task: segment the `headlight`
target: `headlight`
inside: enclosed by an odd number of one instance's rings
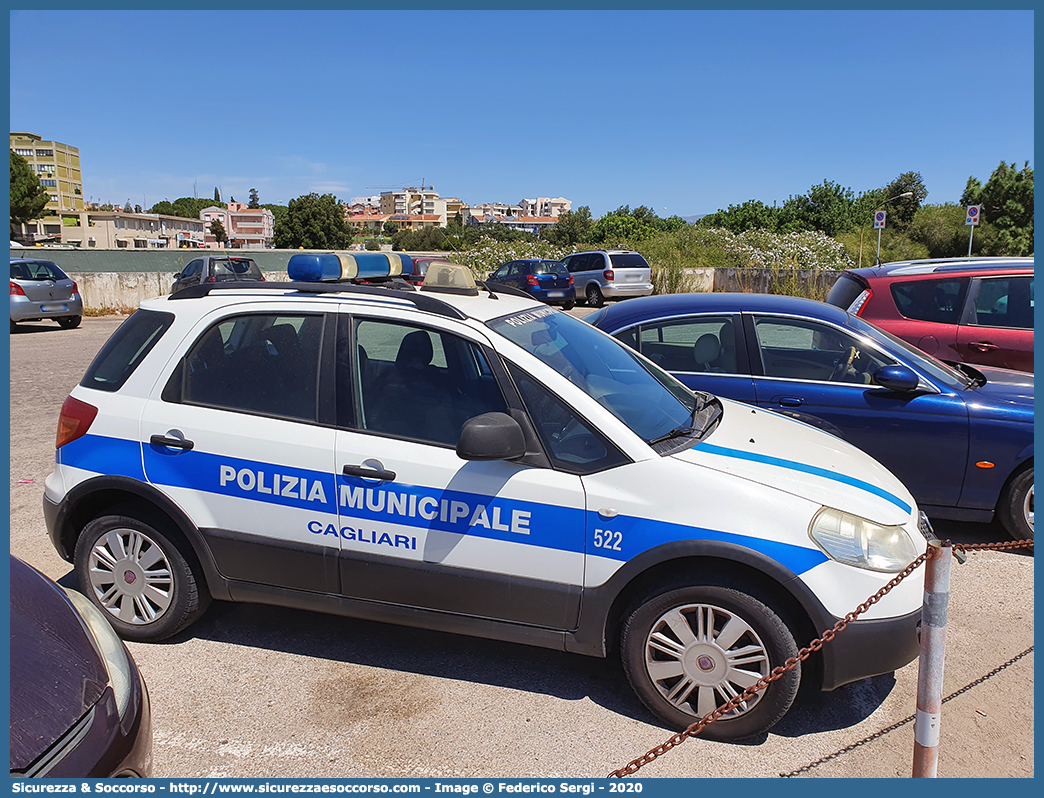
[[[815,516],[809,528],[809,535],[825,553],[838,562],[874,571],[899,572],[919,556],[913,541],[902,526],[886,526],[831,508],[824,507]]]
[[[86,623],[105,665],[114,694],[119,714],[122,719],[131,695],[131,669],[123,644],[101,612],[84,596],[78,592],[70,589],[64,590]]]

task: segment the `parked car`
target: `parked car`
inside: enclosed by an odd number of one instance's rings
[[[131,655],[101,612],[77,591],[64,590],[35,569],[12,555],[10,561],[10,776],[14,777],[149,777],[151,773],[152,730],[148,691]]]
[[[621,250],[604,250],[575,253],[562,259],[573,278],[577,297],[583,299],[589,306],[600,307],[606,299],[619,299],[652,294],[651,269],[644,257],[637,252]]]
[[[1016,540],[1034,537],[1033,426],[1033,375],[1020,372],[961,364],[956,370],[863,320],[832,305],[793,297],[747,294],[695,293],[650,297],[603,309],[584,320],[615,336],[681,380],[686,386],[780,412],[828,431],[867,452],[902,480],[929,517],[988,522],[996,515]]]
[[[523,291],[539,301],[551,304],[559,304],[568,311],[575,305],[574,280],[561,261],[546,259],[521,259],[505,263],[488,276],[486,283],[506,285]]]
[[[144,302],[100,351],[60,411],[55,469],[44,484],[43,513],[52,544],[73,565],[81,586],[124,638],[149,641],[167,638],[200,618],[211,598],[276,604],[517,642],[601,657],[619,654],[637,696],[664,722],[680,729],[761,679],[882,587],[926,549],[930,528],[906,487],[865,453],[805,424],[690,390],[621,343],[572,316],[521,295],[479,289],[465,266],[432,263],[420,291],[344,281],[345,260],[335,254],[301,253],[288,262],[289,283],[199,285]],[[901,583],[832,643],[706,730],[708,737],[734,739],[762,733],[785,715],[802,681],[825,690],[900,667],[915,659],[924,581],[915,575]]]
[[[80,325],[83,313],[83,304],[76,282],[70,278],[53,262],[29,258],[10,258],[10,328],[13,333],[18,322],[54,319],[64,329],[71,329]]]
[[[418,286],[422,284],[425,276],[430,265],[435,262],[444,263],[450,262],[445,257],[437,256],[421,256],[412,258],[413,270],[410,275],[405,275],[405,279],[412,284]]]
[[[190,285],[228,281],[261,281],[265,279],[255,261],[251,258],[232,256],[203,256],[190,261],[181,272],[175,276],[171,292],[172,294]]]
[[[965,258],[900,262],[845,271],[827,296],[827,302],[847,310],[942,360],[1033,372],[1034,336],[1033,326],[1034,304],[1033,272],[1035,259],[1031,258]]]

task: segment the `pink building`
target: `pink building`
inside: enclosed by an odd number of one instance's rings
[[[274,217],[271,211],[265,208],[249,209],[245,203],[232,202],[225,208],[214,206],[203,209],[199,215],[205,224],[205,247],[209,249],[218,249],[224,246],[247,249],[264,249],[271,248],[274,234]],[[220,221],[226,232],[227,244],[222,244],[210,231],[211,222]]]

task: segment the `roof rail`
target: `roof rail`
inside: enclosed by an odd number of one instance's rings
[[[321,282],[228,281],[211,283],[201,283],[184,288],[169,296],[170,301],[205,297],[215,291],[253,290],[270,291],[295,291],[302,294],[329,294],[338,293],[359,294],[399,299],[412,303],[417,309],[454,319],[467,319],[467,315],[451,305],[428,294],[419,293],[403,281],[396,281],[393,287],[383,287],[379,284],[360,285],[351,283]],[[409,286],[408,291],[401,286]]]

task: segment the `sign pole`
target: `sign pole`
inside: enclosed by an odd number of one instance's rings
[[[967,206],[966,225],[970,227],[968,254],[969,259],[972,254],[972,245],[975,226],[979,223],[980,211],[981,206],[977,205]]]

